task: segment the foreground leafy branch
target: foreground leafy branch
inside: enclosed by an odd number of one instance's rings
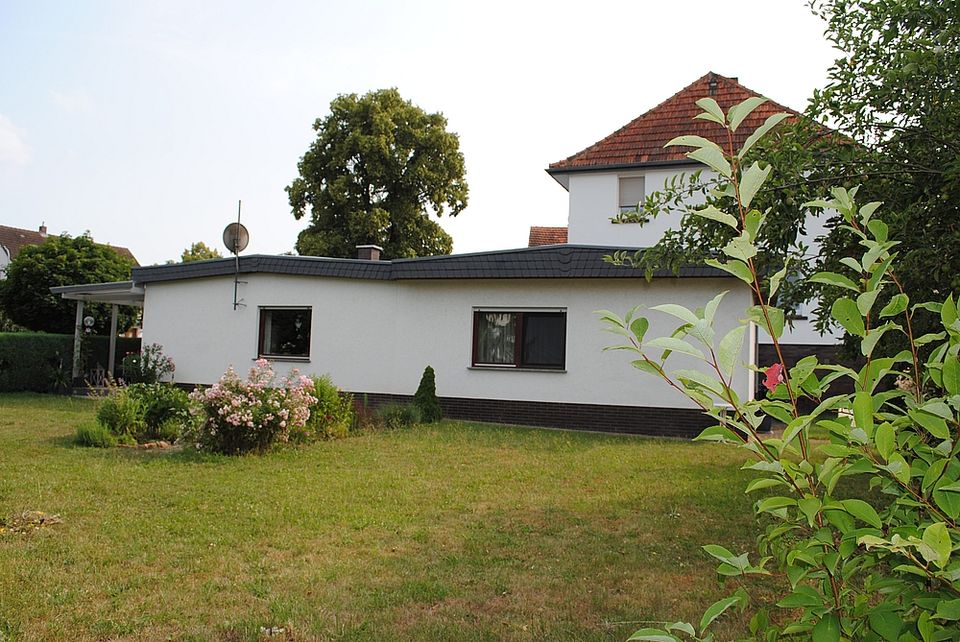
[[[637,631],[630,640],[668,641],[713,639],[712,626],[729,608],[752,609],[748,639],[878,640],[929,641],[960,638],[960,557],[952,553],[960,541],[960,419],[960,323],[953,295],[942,302],[913,302],[894,271],[898,245],[877,213],[881,203],[856,204],[857,189],[833,188],[831,197],[802,206],[839,212],[843,231],[857,238],[861,255],[842,258],[843,272],[819,272],[809,281],[843,291],[831,307],[831,317],[858,341],[865,363],[860,369],[821,363],[810,355],[788,369],[780,348],[785,312],[771,304],[787,273],[787,266],[766,280],[758,269],[758,247],[767,215],[751,206],[772,171],[764,162],[743,163],[747,151],[787,116],[773,115],[738,150],[732,145],[734,131],[763,100],[754,97],[724,112],[712,98],[704,98],[698,118],[717,123],[729,133],[723,145],[697,136],[682,136],[668,143],[695,148],[686,156],[706,165],[719,176],[714,195],[728,196],[736,206],[727,212],[711,204],[690,212],[728,227],[734,233],[719,257],[705,261],[745,283],[755,300],[740,325],[718,338],[714,326],[724,292],[696,311],[669,303],[649,308],[679,322],[667,337],[647,337],[651,322],[635,308],[622,317],[610,311],[598,312],[607,329],[624,339],[612,348],[633,352],[633,366],[678,390],[717,422],[697,439],[740,445],[754,460],[744,466],[759,473],[745,491],[762,492],[753,509],[767,527],[759,542],[757,562],[715,544],[703,547],[718,562],[717,573],[726,579],[775,574],[786,578],[787,589],[772,605],[759,601],[744,587],[707,608],[699,624],[677,622]],[[765,365],[767,399],[741,400],[733,385],[750,323],[764,329],[772,339],[779,362]],[[880,338],[892,333],[901,335],[910,348],[890,356],[879,351]],[[760,434],[760,424],[768,417],[786,424],[781,438]],[[914,337],[915,320],[923,314],[925,326],[936,320],[943,330]],[[869,496],[856,496],[846,478],[869,477]],[[832,383],[848,380],[854,392],[834,395]],[[698,367],[672,369],[677,354]],[[811,442],[811,431],[829,435],[829,443]],[[801,401],[814,405],[810,413],[801,412]]]

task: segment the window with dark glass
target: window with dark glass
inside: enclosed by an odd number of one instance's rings
[[[260,325],[258,345],[258,356],[267,357],[308,358],[310,353],[311,317],[311,308],[260,308]]]
[[[524,368],[564,369],[565,363],[566,311],[522,311],[474,310],[474,344],[472,365]]]

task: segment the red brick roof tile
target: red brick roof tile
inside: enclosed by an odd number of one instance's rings
[[[0,245],[6,248],[9,252],[11,259],[15,258],[24,246],[43,244],[50,236],[44,232],[17,228],[0,225]],[[119,255],[132,261],[135,266],[140,265],[130,250],[124,247],[114,246],[107,245],[116,251]]]
[[[528,247],[533,247],[547,245],[567,244],[568,240],[568,227],[549,227],[531,226],[529,236]]]
[[[710,72],[655,107],[595,144],[563,160],[551,164],[548,169],[551,174],[602,167],[635,166],[687,160],[684,154],[690,149],[683,147],[664,148],[665,144],[676,136],[692,134],[720,142],[724,129],[715,123],[693,118],[702,111],[695,103],[701,98],[713,97],[724,110],[746,99],[760,94],[741,85],[736,78],[729,78]],[[769,100],[757,108],[743,122],[734,136],[734,144],[739,147],[752,132],[774,113],[786,112],[799,116],[798,112]],[[712,92],[711,81],[717,82]]]

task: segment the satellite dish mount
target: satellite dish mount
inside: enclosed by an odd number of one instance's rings
[[[223,235],[223,241],[228,250],[234,255],[235,263],[234,296],[233,307],[235,311],[239,306],[244,305],[238,297],[238,286],[241,282],[239,279],[239,253],[245,249],[249,242],[249,234],[247,230],[240,222],[241,206],[242,202],[238,200],[238,216],[236,222],[228,224],[224,230]]]

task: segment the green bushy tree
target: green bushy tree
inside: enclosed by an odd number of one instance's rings
[[[649,321],[635,309],[622,317],[606,310],[600,313],[607,327],[625,339],[619,347],[634,352],[633,365],[680,391],[717,422],[697,439],[737,444],[751,457],[745,467],[758,473],[745,490],[760,493],[753,510],[765,527],[757,553],[735,552],[715,543],[702,548],[717,561],[719,576],[736,580],[775,575],[782,580],[763,588],[781,592],[773,599],[750,593],[745,582],[735,593],[708,607],[699,623],[674,622],[639,630],[629,639],[653,641],[712,640],[711,625],[731,607],[753,611],[745,640],[811,639],[815,642],[874,640],[929,642],[960,638],[960,543],[960,322],[953,294],[935,302],[918,301],[897,274],[900,245],[880,215],[880,202],[857,204],[858,189],[832,188],[831,197],[807,205],[839,212],[842,231],[856,239],[857,254],[841,257],[841,271],[814,274],[812,281],[838,290],[829,314],[855,340],[866,363],[858,370],[805,357],[789,369],[781,356],[774,364],[762,364],[770,397],[763,400],[742,400],[732,386],[749,320],[767,331],[779,356],[785,311],[772,304],[787,271],[782,269],[763,280],[758,268],[758,250],[768,216],[754,206],[773,169],[761,162],[744,163],[748,149],[778,122],[773,116],[738,151],[699,137],[685,136],[670,142],[697,148],[690,156],[706,162],[721,178],[714,193],[731,199],[728,211],[709,205],[689,209],[688,215],[707,218],[731,229],[733,237],[722,249],[722,258],[707,261],[742,281],[751,290],[755,304],[745,312],[745,322],[722,337],[714,336],[713,318],[724,292],[696,311],[670,304],[652,309],[679,322],[669,337],[647,337]],[[759,101],[752,98],[724,113],[712,98],[700,99],[701,117],[734,131]],[[908,348],[888,355],[879,346],[881,337],[899,334]],[[771,438],[758,433],[767,416],[786,424],[782,436]],[[700,368],[674,370],[673,357],[679,353],[700,361]],[[874,492],[865,497],[851,490],[850,479],[866,477]],[[831,395],[830,384],[837,379],[850,380],[854,393]],[[919,335],[914,331],[920,319],[937,331]],[[811,437],[815,431],[829,435],[829,443],[819,445]],[[815,404],[811,413],[801,412],[802,398]]]
[[[330,105],[330,114],[313,124],[318,136],[298,164],[299,175],[286,189],[295,219],[310,216],[310,226],[300,234],[295,248],[300,254],[350,258],[356,257],[356,245],[373,244],[381,246],[387,257],[396,258],[449,254],[452,250],[452,238],[429,216],[456,215],[466,207],[468,190],[465,178],[465,166],[457,134],[447,131],[447,122],[442,114],[426,112],[403,98],[396,89],[384,89],[359,96],[352,94],[338,96]]]
[[[74,238],[64,235],[48,237],[44,243],[24,247],[7,267],[7,279],[0,281],[0,306],[10,321],[29,330],[56,333],[70,333],[74,332],[76,304],[50,292],[50,287],[91,283],[103,283],[130,279],[132,263],[109,246],[97,244],[87,235]],[[110,332],[110,306],[103,304],[88,304],[85,309],[95,320],[94,330],[101,334]],[[119,308],[118,327],[122,329],[134,324],[138,315],[125,305]]]

